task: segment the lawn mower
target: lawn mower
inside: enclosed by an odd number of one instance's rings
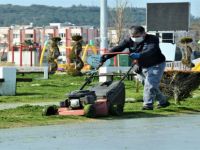
[[[78,90],[73,91],[67,94],[67,99],[63,101],[60,102],[60,106],[59,107],[53,106],[48,107],[44,112],[45,115],[52,115],[56,114],[61,115],[83,115],[89,117],[95,117],[113,115],[121,115],[123,112],[125,101],[125,86],[123,82],[123,81],[128,75],[134,66],[134,63],[133,63],[127,73],[123,75],[123,77],[118,81],[108,81],[101,83],[99,83],[85,90],[84,91],[84,87],[92,82],[92,80],[98,71],[98,70],[100,66],[98,66],[95,70],[91,72],[88,78],[86,78],[86,82],[82,85],[80,89]]]

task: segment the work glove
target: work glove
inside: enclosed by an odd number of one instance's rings
[[[138,73],[136,74],[140,74],[142,71],[142,67],[141,67],[137,64],[135,64],[133,68],[133,72]]]
[[[131,53],[130,56],[132,59],[139,59],[141,55],[140,53]]]
[[[100,58],[100,63],[104,64],[103,63],[107,60],[107,55],[102,55]]]
[[[101,67],[107,59],[107,55],[102,55],[100,58],[99,67]]]

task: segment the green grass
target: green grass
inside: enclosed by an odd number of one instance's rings
[[[44,125],[69,123],[76,122],[80,122],[86,120],[86,118],[85,117],[75,116],[56,116],[58,115],[52,116],[43,116],[42,113],[43,107],[39,106],[35,106],[26,105],[19,107],[18,107],[14,109],[10,109],[2,110],[0,112],[0,128],[5,128],[20,127],[29,126]]]
[[[58,102],[66,98],[65,94],[71,91],[79,89],[84,82],[84,77],[73,77],[65,75],[51,75],[49,80],[42,80],[36,79],[38,75],[25,75],[25,77],[31,77],[34,79],[33,82],[27,82],[29,83],[21,82],[17,83],[17,96],[0,96],[0,104],[5,103],[11,103],[22,102],[26,103],[39,102],[46,102],[53,101]],[[135,102],[126,102],[125,107],[124,114],[119,117],[115,117],[110,116],[98,119],[113,119],[136,118],[157,117],[173,115],[186,114],[195,114],[200,112],[200,93],[199,89],[193,92],[193,97],[183,100],[180,105],[175,105],[174,100],[170,99],[171,104],[169,107],[162,109],[155,109],[152,111],[141,111],[142,101],[142,95],[143,89],[141,85],[140,86],[138,94],[136,91],[135,81],[131,81],[125,80],[126,90],[126,97],[135,99]],[[91,121],[91,119],[85,117],[75,116],[42,116],[43,106],[34,106],[26,105],[12,109],[0,110],[0,128],[7,128],[29,126],[57,124],[70,123],[74,122]],[[98,81],[96,78],[92,84],[94,85]]]
[[[80,86],[84,81],[83,77],[72,77],[65,75],[52,75],[51,74],[50,79],[46,80],[42,79],[38,79],[37,80],[36,75],[26,75],[23,77],[29,77],[33,78],[33,82],[17,82],[17,85],[16,96],[1,96],[0,102],[8,103],[13,102],[38,102],[55,101],[59,101],[65,98],[65,94],[70,92],[71,91],[79,88]]]

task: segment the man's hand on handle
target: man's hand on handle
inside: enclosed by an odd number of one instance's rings
[[[107,55],[102,55],[100,58],[99,67],[101,67],[107,59]]]
[[[140,53],[131,53],[130,56],[132,59],[139,59],[141,55]]]

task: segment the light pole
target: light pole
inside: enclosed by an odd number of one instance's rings
[[[103,54],[105,50],[109,49],[108,48],[108,44],[107,31],[107,18],[108,14],[107,9],[107,0],[100,0],[100,54]]]
[[[104,52],[108,49],[108,45],[107,30],[107,18],[108,14],[107,9],[107,0],[100,0],[100,53],[101,55],[105,53]],[[103,73],[107,73],[108,71],[108,67],[100,67],[99,72],[99,74]],[[104,82],[109,80],[111,79],[106,76],[102,76],[104,77],[99,77],[99,82]]]

